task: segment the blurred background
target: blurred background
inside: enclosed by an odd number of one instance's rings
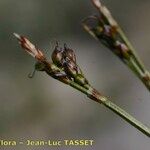
[[[49,59],[53,50],[56,38],[62,45],[65,41],[69,47],[74,49],[77,56],[77,60],[88,79],[94,87],[109,97],[116,103],[145,124],[150,125],[150,94],[140,81],[134,75],[122,62],[107,49],[98,42],[93,39],[89,34],[84,31],[81,25],[81,20],[86,17],[97,12],[96,11],[89,0],[24,0],[0,0],[0,92],[0,139],[13,140],[24,140],[29,139],[38,140],[57,139],[55,140],[72,139],[94,139],[94,145],[85,147],[60,147],[59,149],[75,150],[80,149],[95,150],[99,149],[106,150],[114,150],[118,149],[125,150],[149,150],[150,146],[149,139],[119,117],[106,108],[90,100],[83,94],[53,79],[44,73],[38,72],[32,80],[26,76],[32,71],[35,61],[21,49],[13,35],[13,31],[26,36],[41,49],[43,49]],[[150,68],[149,58],[150,54],[150,47],[149,43],[150,35],[150,0],[129,0],[123,1],[117,0],[113,1],[109,0],[103,0],[125,31],[132,42],[147,68]],[[54,147],[48,147],[36,147],[38,150],[58,149]],[[25,149],[28,147],[22,146],[16,146],[16,150]],[[12,149],[12,147],[2,147],[1,145],[0,149]],[[29,149],[36,149],[33,146]]]

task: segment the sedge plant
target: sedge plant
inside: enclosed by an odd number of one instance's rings
[[[51,56],[52,60],[53,61],[49,61],[46,57],[43,52],[33,45],[26,37],[22,36],[19,35],[15,33],[15,36],[18,40],[23,49],[33,57],[34,57],[36,61],[35,68],[36,71],[46,72],[48,75],[57,80],[69,86],[70,86],[86,95],[87,96],[92,100],[103,105],[114,112],[116,114],[122,118],[136,128],[144,134],[150,137],[150,128],[145,125],[136,119],[124,110],[117,105],[115,104],[108,98],[96,90],[90,83],[86,78],[78,64],[76,59],[75,52],[65,44],[63,48],[59,46],[58,42],[56,42],[56,45],[54,50]]]
[[[93,15],[88,17],[83,20],[82,24],[85,30],[90,34],[96,39],[98,40],[109,49],[118,57],[119,57],[121,61],[131,69],[135,74],[143,83],[148,90],[150,91],[150,74],[148,70],[146,68],[137,54],[134,48],[125,34],[118,23],[117,22],[113,17],[107,7],[103,5],[100,1],[101,0],[91,0],[93,4],[97,10],[99,14],[100,15]]]

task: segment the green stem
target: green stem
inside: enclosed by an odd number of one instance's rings
[[[121,108],[109,100],[109,99],[102,95],[100,93],[90,86],[89,85],[89,89],[86,88],[78,84],[71,80],[65,80],[65,83],[63,79],[64,78],[56,79],[58,80],[68,85],[69,85],[74,88],[88,96],[90,99],[95,101],[101,104],[102,104],[111,110],[116,114],[118,115],[129,123],[140,131],[144,134],[148,136],[149,138],[150,136],[150,128],[149,128],[136,119]],[[53,64],[54,65],[48,65],[49,64],[47,61],[46,65],[47,64],[47,69],[45,70],[47,74],[53,77],[51,73],[52,72],[47,70],[51,70],[51,66],[53,66],[53,70],[60,70],[57,66]],[[132,65],[130,66],[133,70],[135,68],[132,68]]]
[[[150,77],[149,73],[146,69],[144,65],[136,53],[136,52],[132,45],[126,36],[123,31],[119,26],[117,29],[117,30],[120,35],[128,47],[132,53],[131,59],[129,60],[130,66],[129,66],[130,68],[132,64],[132,68],[135,68],[133,69],[131,70],[136,74],[146,87],[150,92]],[[147,73],[147,80],[144,79],[144,78],[146,75]]]
[[[118,32],[128,47],[132,53],[136,62],[138,66],[141,70],[144,74],[146,70],[144,65],[136,53],[136,52],[131,43],[130,42],[121,28],[121,27],[118,26],[117,29]]]
[[[144,134],[148,136],[149,138],[150,136],[150,128],[149,128],[136,119],[121,108],[112,102],[107,98],[106,97],[101,95],[97,92],[96,93],[98,94],[94,95],[93,95],[92,91],[93,91],[93,88],[91,88],[91,90],[88,90],[79,85],[74,82],[70,81],[72,82],[68,83],[69,85],[85,94],[90,98],[91,97],[94,97],[96,102],[103,104],[105,106],[111,110],[125,120],[140,131]],[[94,100],[92,98],[90,99]]]
[[[117,114],[132,125],[133,126],[149,137],[150,137],[150,128],[149,128],[136,119],[125,111],[115,104],[109,100],[106,100],[103,104]]]
[[[118,32],[128,47],[131,51],[134,57],[134,59],[137,64],[143,73],[147,72],[146,71],[145,67],[144,66],[144,65],[140,59],[139,57],[138,59],[138,55],[137,55],[135,50],[130,42],[123,31],[119,26],[118,29],[117,27]]]
[[[125,120],[140,131],[149,137],[150,137],[150,128],[149,128],[136,119],[121,108],[109,100],[109,99],[102,95],[96,90],[90,86],[89,87],[88,89],[83,86],[80,85],[71,80],[67,80],[64,78],[55,78],[53,75],[51,70],[56,71],[61,71],[56,65],[52,64],[50,66],[49,62],[45,61],[47,62],[43,62],[47,65],[46,66],[47,69],[45,70],[47,74],[60,81],[68,85],[69,85],[74,88],[88,96],[90,99],[95,101],[101,104],[102,104],[111,110]],[[137,67],[133,67],[131,63],[130,69],[131,67],[133,70]],[[138,73],[138,72],[136,69],[135,71]]]

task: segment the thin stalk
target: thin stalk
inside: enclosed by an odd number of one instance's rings
[[[149,128],[136,119],[128,113],[118,106],[109,100],[105,100],[107,101],[103,102],[103,104],[117,114],[132,125],[133,126],[149,137],[150,137],[150,128]]]
[[[93,95],[93,90],[95,89],[91,88],[92,89],[88,90],[83,87],[72,81],[69,83],[68,83],[70,86],[76,89],[85,94],[91,99],[99,103],[104,105],[105,106],[109,109],[113,111],[114,113],[118,115],[123,119],[125,120],[144,134],[148,136],[149,138],[150,136],[150,128],[146,126],[142,123],[136,119],[124,110],[117,105],[115,104],[107,98],[108,97],[103,96],[96,91],[96,93],[97,94]]]

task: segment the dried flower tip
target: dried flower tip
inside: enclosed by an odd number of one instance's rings
[[[107,18],[110,25],[113,26],[117,27],[119,25],[117,23],[112,16],[109,10],[104,6],[102,6],[101,9],[101,11],[106,18]]]
[[[15,33],[12,34],[19,40],[21,39],[21,36],[19,34]]]
[[[92,4],[93,3],[95,7],[99,9],[101,7],[101,3],[100,0],[92,0]]]
[[[38,59],[39,60],[43,58],[44,58],[44,56],[42,52],[35,47],[35,45],[33,45],[26,37],[22,36],[18,35],[20,34],[14,33],[14,36],[18,39],[20,44],[26,51],[28,53],[33,57]]]
[[[103,6],[99,0],[92,0],[92,2],[97,9],[99,9],[100,13],[105,17],[111,26],[118,26],[117,22],[115,21],[110,12],[104,5]]]

